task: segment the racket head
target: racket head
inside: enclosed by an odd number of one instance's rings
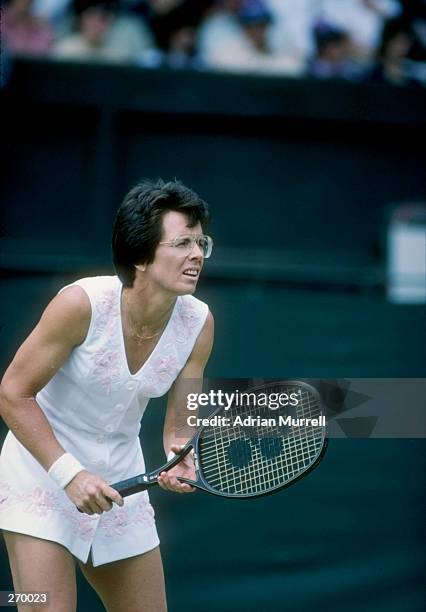
[[[259,406],[247,406],[232,407],[227,411],[222,407],[215,411],[209,419],[215,416],[223,416],[229,418],[231,423],[229,427],[221,425],[208,425],[201,428],[190,442],[193,448],[196,473],[196,480],[178,479],[195,487],[220,496],[238,499],[253,498],[276,492],[295,483],[314,469],[323,458],[327,445],[326,426],[322,424],[293,426],[282,424],[280,418],[313,419],[325,418],[325,413],[318,391],[307,383],[300,381],[284,381],[255,387],[246,392],[254,395],[277,393],[290,395],[296,393],[299,398],[298,405],[271,409],[259,410]],[[252,426],[234,425],[234,420],[238,415],[243,421],[249,417],[274,420],[276,424],[261,424]]]

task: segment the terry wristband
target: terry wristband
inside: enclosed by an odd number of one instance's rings
[[[65,453],[54,462],[48,471],[48,474],[60,488],[65,488],[78,473],[85,468],[69,453]]]

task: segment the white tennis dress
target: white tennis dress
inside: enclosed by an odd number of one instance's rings
[[[150,398],[165,395],[188,359],[208,313],[207,305],[190,295],[178,297],[168,324],[149,358],[137,373],[131,375],[127,365],[121,319],[121,299],[122,283],[115,275],[81,279],[74,283],[85,290],[91,302],[92,316],[86,340],[74,349],[66,362],[37,396],[37,401],[49,421],[58,440],[65,450],[73,454],[88,471],[98,474],[108,482],[113,483],[146,471],[139,439],[140,421]],[[94,566],[143,553],[156,547],[159,542],[154,519],[154,513],[146,491],[127,497],[121,509],[114,503],[112,511],[92,516],[80,513],[42,467],[10,431],[6,437],[0,458],[0,528],[58,542],[66,547],[77,558],[86,563],[91,550]]]

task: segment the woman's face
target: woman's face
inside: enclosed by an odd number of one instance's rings
[[[191,252],[182,254],[179,248],[164,244],[159,244],[156,249],[154,261],[146,267],[146,271],[141,273],[155,288],[165,291],[170,294],[179,295],[192,294],[195,290],[204,261],[204,256],[197,243],[195,243]],[[200,223],[191,228],[188,225],[188,218],[184,214],[174,211],[169,211],[163,215],[163,229],[161,242],[172,242],[177,236],[202,235],[202,228]]]
[[[105,38],[112,23],[112,14],[104,9],[94,6],[96,7],[89,8],[82,13],[80,20],[80,27],[82,35],[88,44],[92,46],[101,46],[104,42]]]
[[[406,58],[412,46],[413,42],[412,38],[408,34],[404,32],[398,32],[388,43],[386,49],[386,59],[393,60],[401,60]]]

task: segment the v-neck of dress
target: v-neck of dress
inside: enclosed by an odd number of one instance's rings
[[[169,329],[177,307],[179,296],[176,300],[167,323],[162,333],[153,349],[144,362],[136,372],[132,373],[130,370],[126,349],[124,334],[122,315],[122,310],[121,306],[122,302],[122,294],[123,286],[120,281],[118,292],[118,319],[120,340],[126,369],[129,376],[135,377],[139,376],[158,350]]]

